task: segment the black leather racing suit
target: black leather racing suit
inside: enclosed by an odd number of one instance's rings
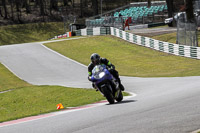
[[[99,64],[103,64],[107,66],[109,68],[111,68],[109,71],[118,81],[120,85],[121,86],[122,86],[121,83],[121,81],[119,77],[118,71],[115,70],[115,66],[113,64],[112,65],[110,61],[105,58],[100,58],[100,60]],[[92,74],[92,71],[95,66],[92,62],[88,65],[88,72],[89,78]]]

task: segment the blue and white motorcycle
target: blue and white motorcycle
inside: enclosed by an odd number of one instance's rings
[[[119,83],[109,71],[106,67],[105,65],[101,64],[102,65],[97,65],[93,68],[92,73],[91,80],[93,83],[96,89],[100,91],[106,98],[109,103],[112,104],[116,101],[115,100],[118,102],[122,101],[123,97],[123,95],[120,88],[119,87]]]

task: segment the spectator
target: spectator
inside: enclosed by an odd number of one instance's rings
[[[130,30],[129,25],[129,21],[130,21],[128,17],[125,21],[125,23],[123,29],[124,31],[127,26],[128,26],[128,30]]]

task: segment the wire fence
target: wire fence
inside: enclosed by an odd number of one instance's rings
[[[198,26],[200,26],[200,0],[195,0],[194,2],[193,0],[195,19],[195,21],[193,22],[190,21],[190,22],[187,20],[186,13],[183,12],[178,14],[177,21],[177,43],[179,44],[191,46],[198,46]]]
[[[177,41],[178,41],[177,43],[179,44],[191,46],[198,46],[197,30],[197,26],[196,23],[192,23],[186,22],[178,21],[177,28]]]

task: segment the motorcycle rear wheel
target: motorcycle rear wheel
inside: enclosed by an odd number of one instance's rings
[[[120,89],[119,95],[116,99],[117,102],[119,102],[123,100],[123,95],[121,90]]]

